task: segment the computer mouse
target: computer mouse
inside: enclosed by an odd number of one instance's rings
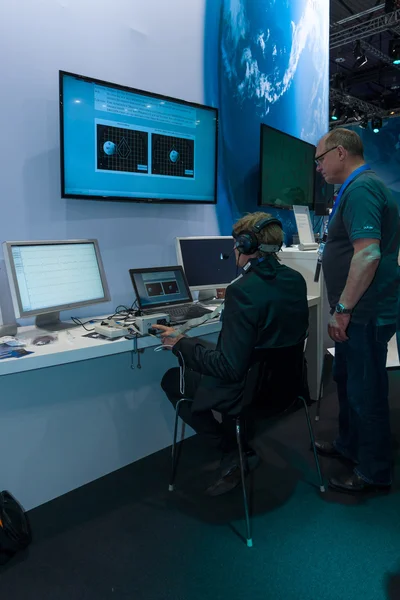
[[[55,338],[51,336],[47,335],[42,335],[44,336],[39,336],[35,338],[32,342],[32,344],[37,346],[46,345],[50,343],[55,340]]]

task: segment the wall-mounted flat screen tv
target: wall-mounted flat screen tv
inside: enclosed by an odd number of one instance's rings
[[[99,200],[165,203],[216,203],[217,147],[218,115],[217,109],[114,84],[83,76],[60,71],[60,129],[62,197]]]

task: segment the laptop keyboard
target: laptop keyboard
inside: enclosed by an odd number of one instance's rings
[[[198,318],[204,315],[212,312],[212,310],[206,308],[196,303],[196,304],[185,305],[172,307],[164,307],[159,309],[159,312],[164,312],[170,315],[171,322],[184,322],[194,318]]]

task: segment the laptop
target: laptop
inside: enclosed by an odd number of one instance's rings
[[[198,303],[194,303],[182,266],[172,266],[170,267],[160,267],[136,269],[130,269],[129,271],[136,296],[139,309],[146,314],[163,313],[169,314],[172,324],[182,323],[190,319],[200,317],[213,311],[204,307]]]

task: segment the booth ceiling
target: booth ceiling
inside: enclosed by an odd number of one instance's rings
[[[338,109],[342,117],[335,122],[331,121],[331,125],[360,120],[364,118],[382,117],[400,115],[400,0],[330,0],[330,110]],[[398,53],[399,55],[399,64],[395,64]]]

